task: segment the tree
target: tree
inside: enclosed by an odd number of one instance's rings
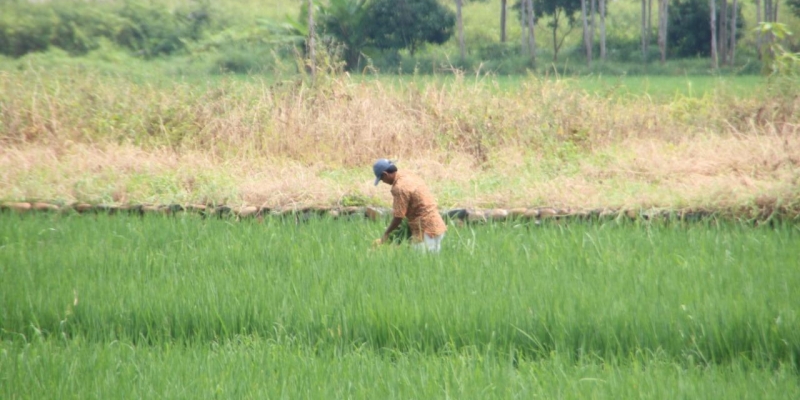
[[[717,44],[717,48],[719,60],[722,64],[733,65],[735,61],[735,51],[737,35],[737,25],[740,23],[738,18],[741,13],[738,0],[733,0],[732,4],[728,5],[728,0],[721,0],[718,18],[719,22]]]
[[[596,19],[597,9],[597,0],[591,0],[591,10],[590,15],[591,13],[590,30],[590,37],[593,43],[595,36],[595,29],[597,25]]]
[[[591,10],[590,15],[591,13],[590,30],[590,36],[592,40],[593,41],[594,41],[595,33],[595,29],[597,25],[596,19],[597,9],[597,0],[591,0]]]
[[[454,0],[456,4],[456,21],[458,33],[458,38],[460,55],[460,59],[463,64],[466,57],[465,43],[463,25],[462,11],[463,7],[463,0]]]
[[[800,53],[793,53],[783,48],[778,42],[793,34],[783,24],[775,22],[768,23],[762,22],[756,29],[770,37],[778,39],[767,44],[768,48],[764,55],[764,71],[771,75],[795,75],[800,74]]]
[[[716,36],[716,4],[715,0],[709,0],[710,16],[711,49],[712,70],[717,70],[718,68],[717,41]]]
[[[763,0],[763,21],[759,21],[759,23],[763,22],[768,23],[773,23],[777,22],[778,16],[778,0]],[[766,44],[767,52],[770,52],[775,38],[773,30],[768,29],[758,31],[758,44],[760,51],[760,56],[762,59],[765,55],[762,50],[762,45]],[[787,2],[789,6],[796,10],[795,6],[798,2],[798,0],[788,0]]]
[[[347,69],[351,70],[356,68],[358,64],[362,50],[367,43],[367,37],[365,34],[363,26],[364,20],[367,10],[367,0],[329,0],[329,5],[319,8],[320,14],[318,19],[324,27],[326,33],[338,40],[343,47],[342,53]]]
[[[651,42],[652,30],[653,30],[652,17],[652,4],[653,0],[647,0],[647,20],[646,25],[647,39],[648,37],[647,44],[647,49],[649,53],[649,46]]]
[[[711,2],[707,1],[687,0],[672,0],[668,13],[669,19],[667,29],[667,39],[671,46],[666,50],[669,57],[706,57],[711,56],[711,31],[709,27],[709,21]],[[723,62],[720,37],[721,27],[721,13],[718,8],[715,13],[716,25],[715,23],[716,32],[717,54],[719,58],[719,62]],[[741,37],[741,30],[744,26],[740,8],[736,10],[738,14],[736,35]]]
[[[520,0],[514,5],[514,9],[520,14],[520,20],[519,18],[522,33],[521,36],[521,53],[530,55],[532,61],[535,61],[535,53],[536,49],[535,38],[535,32],[534,28],[536,22],[534,8],[534,0]]]
[[[667,38],[668,16],[668,4],[669,0],[658,0],[659,12],[659,18],[658,41],[659,48],[661,57],[660,60],[662,64],[666,62]]]
[[[307,0],[308,16],[308,44],[307,42],[310,65],[309,64],[312,80],[316,77],[316,58],[315,29],[313,13],[314,9],[313,0]]]
[[[527,24],[528,50],[531,57],[531,61],[535,63],[536,57],[536,52],[535,27],[536,20],[535,19],[535,11],[534,4],[533,0],[525,0],[527,8]]]
[[[365,16],[365,33],[370,45],[383,50],[393,50],[408,49],[412,56],[424,43],[441,44],[445,42],[452,36],[456,18],[454,13],[434,0],[372,0]]]
[[[500,19],[501,39],[501,43],[505,43],[507,38],[506,32],[507,20],[507,0],[501,0],[501,14]]]
[[[736,12],[738,9],[738,0],[733,0],[732,6],[734,11],[732,13],[732,19],[730,27],[731,32],[730,37],[729,65],[735,65],[736,36],[737,34],[738,12]]]
[[[761,9],[762,11],[761,4],[761,0],[755,0],[756,12],[756,25],[759,26],[763,22],[762,18]],[[757,35],[756,41],[756,45],[757,51],[759,55],[759,59],[761,57],[762,39],[762,34],[760,30],[758,30]]]
[[[718,42],[717,47],[719,60],[723,65],[726,64],[728,45],[727,47],[728,37],[728,0],[720,0],[719,13],[718,22],[719,20],[718,37]]]
[[[606,28],[605,24],[606,10],[606,0],[599,0],[600,22],[600,54],[601,60],[605,61],[607,57],[606,48]]]
[[[786,0],[786,4],[792,9],[792,12],[796,15],[794,16],[800,17],[800,0]]]
[[[592,58],[592,39],[590,36],[589,24],[589,20],[587,10],[587,0],[581,0],[581,16],[583,28],[583,41],[587,62],[588,65],[591,66]]]
[[[650,30],[648,22],[649,20],[648,16],[649,14],[648,0],[641,0],[641,49],[643,58],[646,62],[647,60],[648,47],[650,39]]]
[[[550,15],[552,19],[548,22],[548,26],[551,30],[552,34],[553,52],[553,61],[558,61],[558,54],[563,44],[566,37],[573,29],[576,21],[576,14],[581,8],[581,0],[533,0],[533,9],[538,10],[541,15]],[[564,27],[565,23],[568,29],[559,37],[559,29]],[[514,8],[521,12],[521,9],[519,0]]]

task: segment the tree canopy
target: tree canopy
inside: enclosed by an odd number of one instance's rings
[[[800,17],[800,0],[786,0],[786,4],[791,8],[794,14],[798,17]]]
[[[551,30],[554,55],[554,59],[557,60],[559,50],[566,36],[572,28],[576,20],[576,15],[581,9],[581,0],[533,0],[533,6],[538,19],[541,15],[547,15],[552,17],[547,25]],[[565,25],[570,29],[558,39],[558,31]],[[520,1],[517,1],[513,7],[521,16],[521,10],[522,6]]]
[[[370,3],[366,0],[330,0],[328,5],[324,7],[320,7],[321,14],[320,19],[325,32],[338,40],[344,47],[342,52],[344,60],[348,69],[352,69],[358,64],[358,60],[362,50],[368,40],[364,32],[364,19]]]
[[[670,55],[680,57],[711,56],[711,33],[709,27],[709,21],[710,7],[708,1],[673,0],[669,10],[668,38]],[[741,4],[739,2],[737,24],[737,38],[741,37],[744,30],[744,19],[741,12]],[[719,32],[722,18],[719,7],[717,11],[717,31]]]
[[[455,23],[455,14],[435,0],[373,0],[370,4],[365,21],[365,31],[372,45],[380,49],[408,49],[412,55],[423,43],[443,44],[451,37]]]

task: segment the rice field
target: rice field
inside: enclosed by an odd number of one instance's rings
[[[310,219],[226,220],[187,215],[169,217],[54,214],[0,215],[0,399],[83,398],[479,398],[738,398],[800,398],[800,227],[788,222],[756,227],[734,222],[662,223],[594,222],[502,223],[466,226],[451,225],[440,255],[415,254],[404,245],[370,248],[371,240],[382,234],[383,223],[354,220]]]

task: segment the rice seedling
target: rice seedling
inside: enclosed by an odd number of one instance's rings
[[[600,396],[670,398],[677,383],[692,397],[723,390],[735,397],[764,392],[778,398],[797,394],[799,299],[794,293],[800,282],[797,253],[800,231],[792,224],[756,228],[738,223],[591,223],[497,224],[450,228],[441,255],[430,257],[399,246],[370,250],[370,240],[383,229],[378,223],[326,219],[242,221],[181,216],[3,215],[0,225],[0,291],[1,385],[10,397],[21,396],[25,386],[81,398],[85,393],[122,393],[111,397],[205,397],[215,393],[230,397],[376,397],[478,397],[506,397],[531,394],[577,398],[596,392]],[[147,384],[131,388],[133,375]]]

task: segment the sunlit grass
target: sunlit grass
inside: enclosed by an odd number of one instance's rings
[[[425,397],[507,398],[511,396],[672,398],[679,393],[695,398],[712,396],[794,398],[800,389],[796,377],[800,343],[797,339],[800,276],[796,256],[800,235],[795,225],[758,228],[740,224],[512,223],[449,229],[442,254],[433,257],[417,254],[402,246],[369,249],[370,240],[380,234],[383,224],[355,221],[266,219],[262,222],[176,217],[75,216],[3,214],[0,218],[0,385],[4,397],[41,398],[57,391],[62,398],[203,397],[217,395],[251,398],[276,397],[396,398]]]
[[[731,398],[796,399],[800,392],[795,369],[788,365],[762,370],[741,359],[725,365],[679,365],[657,354],[639,354],[619,363],[593,359],[573,361],[557,355],[543,360],[516,360],[498,352],[468,349],[444,355],[428,355],[417,352],[382,353],[356,348],[343,352],[329,351],[264,340],[257,336],[244,336],[228,342],[189,346],[174,345],[138,346],[124,342],[102,343],[67,343],[51,340],[24,346],[0,341],[0,396],[7,398],[34,399],[57,397],[63,399],[103,398],[108,399],[168,398],[173,399],[220,398],[260,399],[267,398],[386,399],[426,398],[493,399],[523,398],[606,399]]]
[[[607,387],[608,396],[627,395],[636,389],[666,399],[667,382],[686,382],[690,397],[723,387],[733,395],[753,390],[771,390],[777,396],[798,392],[797,381],[788,378],[797,367],[800,343],[797,338],[800,276],[796,257],[800,233],[795,225],[758,228],[735,224],[503,224],[449,229],[442,254],[433,257],[412,253],[402,246],[370,250],[370,241],[382,232],[383,224],[354,221],[311,220],[301,223],[272,219],[239,222],[186,216],[171,217],[3,215],[0,225],[0,332],[3,343],[0,373],[7,394],[19,393],[35,381],[40,394],[59,387],[79,398],[87,386],[102,392],[117,390],[132,396],[169,393],[198,380],[186,396],[202,396],[206,389],[251,396],[285,393],[285,385],[333,390],[338,398],[379,393],[391,397],[434,397],[444,385],[458,393],[471,393],[498,380],[514,387],[494,386],[488,397],[505,397],[512,393],[563,393],[578,398],[592,379],[619,382]],[[779,386],[750,385],[757,376],[776,376]],[[135,390],[128,387],[130,374],[136,374],[150,384]],[[356,386],[336,393],[334,383],[349,380]],[[376,388],[374,381],[385,374],[387,378]],[[56,372],[72,364],[71,373]],[[562,368],[561,378],[551,369]]]
[[[50,220],[47,216],[5,225],[6,284],[6,329],[22,332],[59,332],[93,339],[204,340],[253,332],[269,335],[276,325],[311,343],[330,334],[337,340],[401,348],[412,347],[434,351],[452,344],[502,344],[542,352],[583,342],[583,351],[614,355],[625,354],[638,347],[664,349],[677,356],[697,346],[725,358],[744,352],[773,357],[771,346],[781,341],[780,333],[797,323],[790,294],[795,278],[792,244],[797,243],[795,228],[748,231],[746,227],[708,228],[660,227],[635,228],[575,226],[453,229],[448,238],[449,251],[437,258],[404,255],[400,249],[369,250],[367,245],[381,226],[313,221],[303,224],[202,221],[189,217],[175,220],[97,217]]]
[[[495,207],[552,206],[576,208],[675,208],[684,206],[729,209],[785,205],[789,210],[798,203],[794,180],[799,166],[796,108],[791,106],[797,80],[764,80],[756,77],[610,78],[605,77],[563,78],[472,76],[355,77],[324,74],[314,86],[296,76],[264,78],[251,76],[203,80],[202,75],[153,78],[165,64],[132,64],[130,71],[118,74],[77,65],[41,67],[34,64],[0,71],[0,100],[4,105],[0,136],[0,199],[106,203],[188,203],[227,202],[280,207],[336,204],[344,196],[376,197],[367,168],[378,158],[388,157],[422,176],[447,207]],[[308,185],[293,184],[299,174]]]

